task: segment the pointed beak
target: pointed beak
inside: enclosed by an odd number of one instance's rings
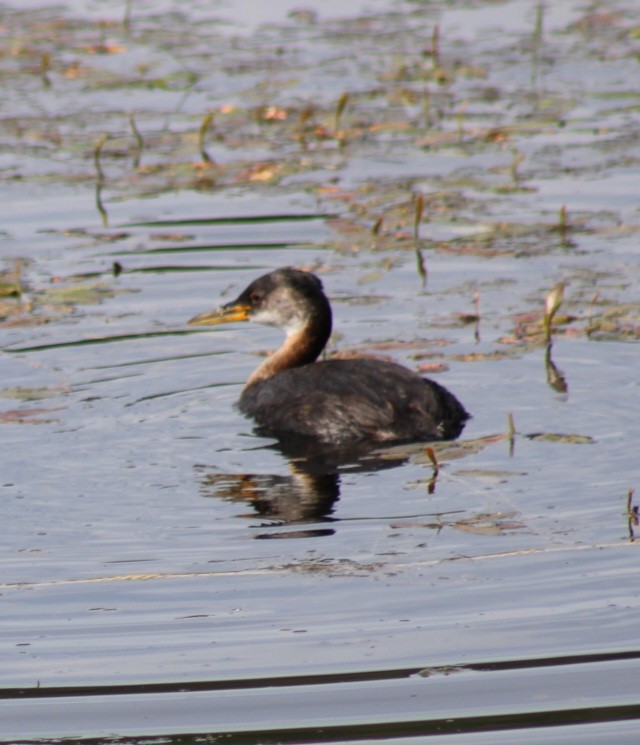
[[[220,308],[200,314],[192,318],[188,322],[189,325],[215,325],[249,320],[248,314],[251,306],[235,303],[231,303]]]

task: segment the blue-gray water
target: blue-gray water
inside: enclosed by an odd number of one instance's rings
[[[467,7],[380,2],[340,8],[307,2],[316,15],[274,2],[269,20],[241,5],[131,3],[130,28],[122,29],[124,4],[76,2],[61,10],[43,2],[1,4],[4,43],[1,171],[0,424],[3,540],[0,545],[0,741],[226,741],[234,743],[363,742],[484,744],[636,742],[639,713],[637,550],[634,519],[638,487],[638,193],[636,58],[640,14],[620,6],[590,12],[574,1],[543,7],[516,1]],[[430,373],[457,394],[474,415],[460,443],[437,448],[438,477],[422,447],[400,447],[318,476],[256,436],[233,406],[243,382],[280,333],[263,327],[231,326],[205,331],[184,325],[189,317],[231,298],[258,274],[288,263],[318,270],[335,307],[333,349],[382,354]],[[567,284],[549,359],[538,330],[545,296],[559,280]],[[416,192],[426,199],[419,237],[427,284],[419,276],[412,234]],[[202,160],[197,133],[208,110],[216,111],[203,143],[214,164]],[[350,95],[340,116],[335,105],[345,91]],[[2,282],[22,285],[16,298]],[[145,139],[138,149],[131,120]]]

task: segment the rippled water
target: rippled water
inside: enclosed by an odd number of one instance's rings
[[[465,8],[377,2],[375,23],[355,5],[344,29],[321,6],[315,19],[286,18],[291,4],[274,4],[270,31],[223,7],[244,31],[227,53],[251,55],[277,41],[296,47],[300,65],[250,72],[266,103],[297,106],[307,85],[313,97],[333,99],[356,81],[363,97],[347,105],[352,142],[305,153],[313,163],[274,182],[233,171],[236,158],[284,164],[298,146],[276,134],[236,150],[228,133],[208,145],[228,169],[217,186],[191,183],[177,165],[160,187],[107,142],[102,216],[97,208],[91,147],[102,130],[125,126],[131,92],[118,104],[103,88],[68,91],[57,78],[48,90],[31,70],[32,90],[9,89],[8,102],[25,117],[45,104],[66,147],[38,146],[39,131],[2,118],[2,269],[10,274],[18,257],[25,295],[2,298],[0,419],[3,538],[0,550],[0,742],[66,741],[287,743],[320,742],[567,743],[636,742],[640,711],[635,503],[638,375],[637,112],[628,90],[639,21],[614,9],[590,15],[572,1],[547,8],[534,56],[535,7],[522,1]],[[433,376],[453,390],[474,415],[461,442],[437,447],[438,475],[421,446],[394,448],[331,469],[290,457],[254,432],[232,406],[260,351],[278,346],[279,332],[261,327],[187,328],[186,319],[234,295],[259,273],[290,263],[320,270],[336,312],[335,348],[379,352],[410,365],[443,364]],[[206,106],[221,106],[246,72],[233,68],[220,94],[201,83],[181,109],[172,90],[141,91],[138,118],[157,140],[142,162],[167,157],[158,115],[167,115],[171,131],[196,129]],[[401,66],[402,35],[410,63],[429,44],[436,21],[453,79],[432,91],[443,121],[406,137],[402,124],[418,107]],[[567,282],[564,320],[548,356],[535,333],[521,330],[539,318],[545,294],[559,279]],[[147,34],[126,41],[134,57],[149,48],[172,70],[154,26],[164,7],[133,3],[133,18]],[[414,190],[433,198],[422,226],[428,278],[423,288],[411,240],[411,200]],[[475,143],[422,141],[435,132],[505,126],[506,145],[494,134]],[[67,98],[81,108],[83,92],[106,108],[74,123],[57,110]],[[67,9],[82,18],[117,17],[123,6],[77,3]],[[393,118],[379,135],[377,88],[389,86]],[[16,3],[3,4],[0,19],[17,49]],[[213,10],[196,4],[175,27],[177,35]],[[567,235],[553,226],[564,203],[572,226]],[[384,212],[384,228],[377,240],[368,224]],[[171,51],[180,64],[196,64],[186,52]],[[236,33],[225,24],[218,43]],[[355,137],[369,115],[369,134]],[[179,142],[194,151],[195,134]]]

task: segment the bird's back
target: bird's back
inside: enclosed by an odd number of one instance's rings
[[[253,418],[262,430],[275,436],[290,435],[313,438],[323,442],[339,444],[351,441],[392,442],[452,439],[460,434],[469,415],[455,397],[435,381],[424,379],[398,364],[374,359],[355,359],[322,361],[283,371],[267,379],[248,385],[240,396],[239,407],[244,414]]]

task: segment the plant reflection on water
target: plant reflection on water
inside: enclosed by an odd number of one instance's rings
[[[560,393],[567,393],[568,389],[568,385],[564,374],[555,364],[552,357],[552,344],[551,342],[546,345],[545,352],[545,367],[548,385],[554,390]]]

